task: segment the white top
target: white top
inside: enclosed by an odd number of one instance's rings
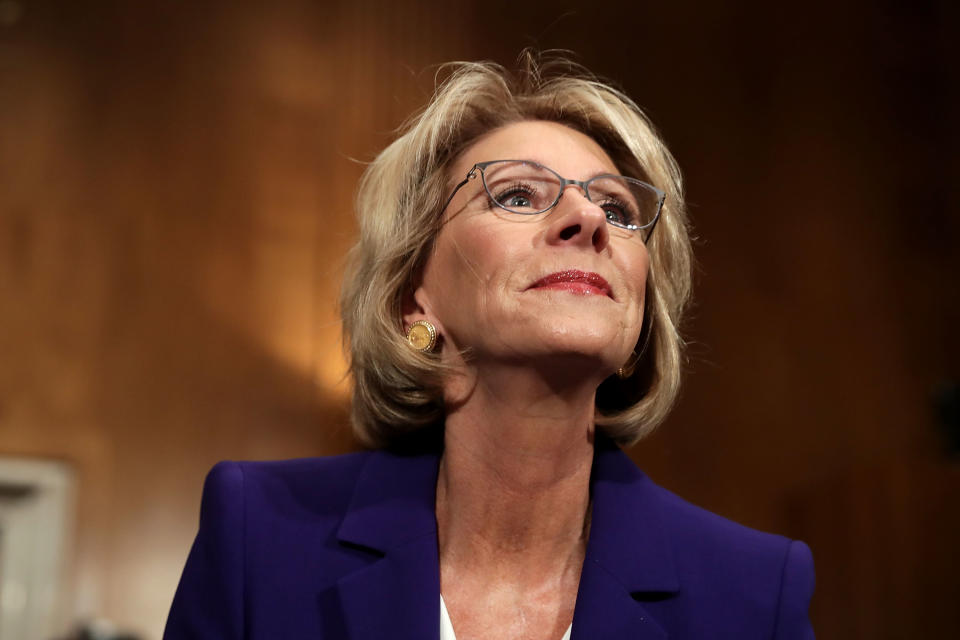
[[[442,595],[440,596],[440,640],[456,640],[451,620]],[[560,640],[571,640],[572,625],[570,625]]]

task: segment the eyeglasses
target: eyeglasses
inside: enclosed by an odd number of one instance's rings
[[[584,181],[564,178],[555,171],[534,161],[524,160],[494,160],[475,164],[464,179],[454,189],[441,211],[445,211],[458,191],[479,174],[485,190],[492,205],[509,212],[524,215],[536,215],[546,212],[557,205],[566,187],[571,184],[580,187],[588,200],[602,209],[609,224],[628,235],[644,232],[644,243],[648,240],[658,220],[666,195],[664,191],[638,179],[612,174],[599,175]]]

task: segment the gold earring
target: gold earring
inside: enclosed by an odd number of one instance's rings
[[[616,375],[621,379],[626,379],[632,376],[641,357],[634,350],[626,363],[617,370]]]
[[[429,352],[433,350],[436,344],[437,338],[437,331],[434,325],[428,321],[424,320],[420,320],[413,323],[407,332],[406,337],[410,346],[421,352]]]

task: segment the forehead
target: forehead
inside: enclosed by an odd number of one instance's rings
[[[506,159],[533,160],[550,167],[566,177],[581,179],[601,173],[617,173],[616,166],[600,145],[588,136],[563,124],[545,121],[524,121],[502,126],[483,135],[464,151],[451,168],[452,177],[456,177],[467,172],[474,164],[485,161]]]

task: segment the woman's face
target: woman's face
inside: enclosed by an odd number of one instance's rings
[[[587,200],[581,188],[567,185],[556,207],[544,213],[530,216],[511,214],[492,205],[479,177],[465,184],[445,210],[445,220],[414,296],[416,310],[406,314],[407,324],[424,317],[436,325],[447,349],[470,349],[471,362],[580,362],[604,378],[626,362],[640,334],[649,257],[640,232],[629,234],[609,224],[601,207]],[[506,159],[533,160],[570,179],[585,180],[600,174],[620,173],[603,149],[589,137],[562,124],[540,121],[524,121],[499,128],[478,139],[451,167],[447,178],[452,186],[460,182],[477,162]]]

